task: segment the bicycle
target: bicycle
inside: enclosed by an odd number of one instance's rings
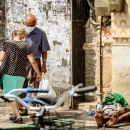
[[[44,96],[38,96],[33,99],[36,102],[40,103],[43,106],[38,107],[34,107],[29,105],[26,101],[27,101],[31,100],[29,99],[25,101],[22,99],[14,95],[12,95],[12,93],[17,92],[23,92],[28,94],[34,92],[43,92],[47,93],[48,91],[49,90],[33,89],[28,88],[26,89],[15,89],[11,91],[7,94],[0,94],[0,98],[2,98],[4,100],[9,102],[12,101],[12,98],[16,100],[18,102],[23,106],[32,111],[39,111],[39,113],[37,113],[31,116],[32,120],[34,121],[33,124],[29,124],[29,125],[25,127],[7,128],[1,128],[0,130],[40,130],[40,128],[44,129],[45,130],[52,130],[52,129],[56,130],[60,130],[61,126],[63,128],[65,126],[69,126],[69,129],[72,129],[72,124],[76,123],[72,120],[69,120],[56,118],[52,118],[48,120],[43,120],[44,116],[45,116],[45,112],[60,107],[68,95],[71,95],[84,93],[94,91],[97,89],[95,86],[89,87],[80,88],[81,85],[77,85],[76,87],[72,88],[71,88],[66,92],[63,95],[58,101],[56,97],[51,96],[51,98]],[[46,103],[50,105],[46,105],[43,103]]]

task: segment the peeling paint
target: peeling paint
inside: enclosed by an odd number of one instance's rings
[[[67,60],[63,58],[62,59],[62,67],[66,67],[67,65]]]
[[[62,43],[55,41],[53,41],[54,46],[57,45],[62,45]]]
[[[69,52],[68,48],[67,50],[66,48],[66,52]]]

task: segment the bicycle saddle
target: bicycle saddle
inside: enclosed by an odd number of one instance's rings
[[[51,95],[53,94],[50,94],[46,95],[40,95],[33,97],[40,100],[41,100],[49,105],[55,105],[57,103],[58,99],[58,97]]]

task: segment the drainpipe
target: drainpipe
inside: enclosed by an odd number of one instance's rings
[[[93,11],[95,11],[95,9],[89,0],[87,0],[87,2],[90,7],[89,16],[90,14],[90,21],[93,25],[97,26],[101,26],[100,31],[100,103],[102,100],[102,52],[101,48],[102,44],[102,26],[106,26],[110,24],[111,20],[111,18],[108,18],[110,19],[106,22],[103,22],[103,19],[104,13],[101,17],[101,22],[100,23],[96,23],[93,19]]]
[[[102,49],[101,51],[102,43],[102,29],[103,21],[102,23],[103,19],[103,15],[101,16],[101,20],[100,27],[101,25],[100,30],[100,103],[102,100]]]
[[[90,17],[90,21],[93,25],[97,26],[101,26],[101,23],[96,23],[93,19],[93,10],[91,8],[89,12]],[[102,25],[104,26],[108,26],[106,25],[110,24],[111,20],[109,17],[109,20],[107,22],[103,22]]]

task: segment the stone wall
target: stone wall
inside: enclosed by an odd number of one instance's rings
[[[10,39],[11,37],[11,33],[15,26],[22,24],[22,20],[25,15],[30,13],[35,15],[37,19],[37,26],[45,30],[48,40],[50,44],[51,50],[48,54],[47,61],[47,74],[49,75],[50,81],[57,95],[60,96],[67,88],[71,86],[71,0],[23,0],[25,1],[19,0],[7,0],[6,3],[6,39]]]
[[[93,86],[93,85],[97,86],[97,89],[96,93],[100,93],[100,57],[99,49],[100,49],[99,43],[100,35],[100,26],[95,26],[91,24],[89,20],[88,21],[86,24],[86,41],[84,44],[83,48],[85,52],[85,82],[86,86]],[[103,79],[102,86],[102,98],[103,100],[105,96],[111,94],[112,90],[111,89],[111,85],[110,87],[112,73],[111,72],[111,42],[109,39],[106,44],[102,48],[102,81]],[[106,33],[111,40],[110,27],[110,25],[106,27],[103,27],[102,32],[102,37],[106,35]],[[100,98],[95,96],[95,97],[90,96],[86,96],[86,101],[90,102],[95,101],[99,102],[100,100]],[[100,22],[100,17],[98,17],[96,18],[97,22]]]
[[[96,84],[96,61],[97,63],[96,58],[96,53],[95,46],[93,42],[96,37],[96,36],[94,35],[98,32],[94,30],[97,28],[92,27],[89,22],[88,20],[88,23],[86,25],[86,41],[83,47],[83,48],[85,52],[85,86],[92,86]],[[86,101],[94,101],[95,98],[90,96],[88,96],[84,99],[86,99]],[[94,33],[95,31],[96,33]]]
[[[5,0],[1,0],[0,3],[0,46],[1,48],[1,44],[4,42],[5,38]]]

